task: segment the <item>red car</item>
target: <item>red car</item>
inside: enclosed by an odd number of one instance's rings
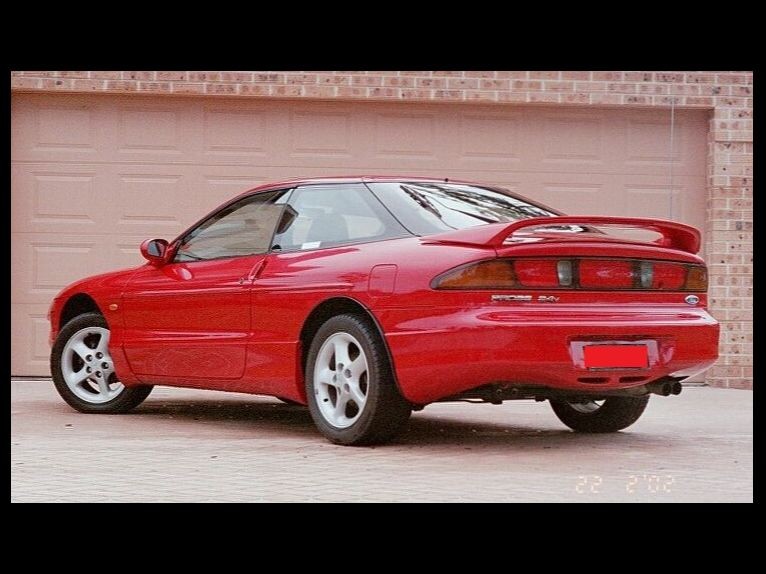
[[[439,179],[383,177],[346,177],[288,181],[254,188],[213,211],[172,241],[147,240],[140,246],[147,265],[92,277],[70,285],[56,297],[50,309],[53,378],[58,392],[73,408],[86,413],[121,413],[140,405],[156,384],[272,395],[288,402],[307,404],[318,429],[332,442],[351,445],[384,442],[403,429],[412,411],[436,401],[471,400],[499,403],[509,399],[549,400],[560,420],[578,432],[614,432],[629,426],[642,415],[650,394],[680,394],[681,381],[711,366],[717,357],[719,325],[706,311],[707,272],[698,252],[701,238],[696,229],[666,220],[566,215],[501,188]],[[615,235],[615,226],[632,230],[633,236]]]

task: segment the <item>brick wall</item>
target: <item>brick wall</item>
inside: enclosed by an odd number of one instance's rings
[[[647,107],[669,107],[673,100],[677,108],[709,109],[706,251],[710,272],[710,308],[722,325],[719,363],[708,373],[708,383],[721,387],[752,388],[753,353],[752,268],[753,73],[749,72],[575,71],[298,72],[76,71],[12,71],[11,91],[209,96],[431,102],[515,103]]]

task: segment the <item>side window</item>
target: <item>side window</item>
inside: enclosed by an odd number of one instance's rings
[[[194,229],[183,239],[175,256],[175,262],[184,262],[253,255],[268,252],[269,243],[288,196],[288,190],[276,191],[256,194],[224,208]]]
[[[274,248],[284,250],[314,249],[347,243],[372,241],[408,235],[407,231],[401,226],[363,184],[319,184],[303,186],[295,189],[286,208],[274,239]]]

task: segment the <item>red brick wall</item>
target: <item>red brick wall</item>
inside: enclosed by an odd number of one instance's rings
[[[673,99],[677,108],[707,109],[711,111],[708,147],[706,250],[710,273],[710,307],[722,325],[720,361],[708,374],[708,382],[716,386],[752,388],[753,364],[752,264],[753,72],[607,71],[461,71],[291,72],[82,71],[12,71],[11,91],[178,95],[279,98],[446,102],[514,103],[651,107],[669,107]]]

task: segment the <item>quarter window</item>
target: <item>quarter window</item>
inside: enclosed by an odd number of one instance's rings
[[[183,239],[175,257],[175,262],[183,262],[245,256],[266,253],[277,222],[285,205],[289,190],[276,191],[256,194],[226,207],[208,219],[192,231]]]
[[[281,250],[312,249],[354,242],[362,242],[406,236],[408,233],[370,192],[363,184],[322,184],[303,186],[295,189],[286,208],[274,239],[274,249]]]

